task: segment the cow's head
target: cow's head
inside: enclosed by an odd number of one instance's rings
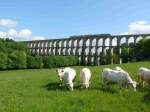
[[[132,83],[128,83],[131,88],[135,91],[136,91],[137,83],[136,81],[132,81]]]
[[[64,70],[62,69],[56,69],[56,72],[59,79],[62,80],[62,78],[64,74]]]

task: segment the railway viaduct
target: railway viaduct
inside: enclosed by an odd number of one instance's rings
[[[88,35],[72,36],[68,38],[56,39],[38,40],[30,41],[26,41],[27,45],[27,49],[28,48],[30,53],[44,56],[53,55],[59,55],[63,56],[70,55],[77,56],[79,57],[79,61],[84,64],[96,65],[100,65],[101,53],[106,54],[106,51],[109,50],[112,57],[114,48],[118,48],[118,56],[120,57],[121,54],[121,50],[123,43],[127,48],[131,47],[128,45],[131,43],[136,44],[140,39],[145,38],[149,38],[150,36],[150,34],[146,34],[128,35],[118,35],[102,34],[98,34],[96,35]],[[113,63],[113,57],[111,60],[111,63]],[[121,64],[121,57],[120,59],[119,57],[119,61]]]

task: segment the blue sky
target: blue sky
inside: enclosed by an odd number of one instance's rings
[[[14,21],[16,21],[16,25],[9,27],[2,25],[0,27],[0,32],[9,32],[10,29],[16,31],[17,35],[23,29],[27,29],[31,31],[33,36],[41,36],[45,38],[60,38],[67,37],[72,35],[89,34],[98,34],[105,33],[116,34],[120,34],[129,32],[129,30],[135,29],[129,27],[134,24],[134,26],[139,25],[140,20],[140,25],[144,25],[143,28],[146,28],[147,32],[149,32],[150,20],[150,0],[23,0],[0,0],[0,19],[8,19]],[[140,27],[142,26],[137,26]]]

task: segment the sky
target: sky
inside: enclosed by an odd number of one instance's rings
[[[73,35],[100,34],[106,33],[113,34],[131,34],[150,33],[150,0],[23,0],[0,0],[0,38],[4,38],[8,37],[18,41],[23,40],[49,39],[56,38],[66,38]]]

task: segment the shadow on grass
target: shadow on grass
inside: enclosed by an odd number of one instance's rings
[[[150,90],[144,95],[143,100],[143,102],[148,103],[150,103]]]
[[[49,83],[43,86],[42,87],[42,88],[46,88],[48,91],[53,90],[58,90],[63,91],[61,90],[65,91],[68,91],[69,89],[63,84],[61,87],[59,82],[49,82]],[[74,85],[74,89],[77,90],[75,89],[80,90],[80,88],[81,90],[80,85]]]
[[[119,90],[114,87],[108,87],[104,89],[105,88],[95,86],[91,86],[87,89],[85,88],[81,88],[81,85],[78,85],[76,82],[74,85],[74,90],[84,91],[87,90],[93,90],[93,91],[97,90],[109,93],[114,94],[119,93]],[[53,91],[57,90],[58,92],[58,90],[63,91],[68,91],[69,90],[64,84],[61,86],[60,87],[60,82],[51,82],[47,83],[47,84],[42,86],[42,88],[44,88],[49,91]]]
[[[146,87],[138,86],[137,90],[138,92],[145,93],[145,94],[142,99],[142,102],[146,103],[150,103],[150,88]]]
[[[143,93],[143,92],[147,92],[147,88],[141,87],[142,88],[137,88],[137,91]]]
[[[136,87],[137,91],[144,93],[142,92],[147,92],[147,88],[148,89],[145,85],[144,87],[141,85],[137,85],[137,89]]]
[[[47,84],[41,87],[44,88],[45,88],[50,91],[51,90],[65,90],[65,87],[64,86],[60,86],[60,83],[58,82],[51,82]]]
[[[101,87],[100,89],[101,91],[113,94],[119,93],[119,90],[117,90],[113,88],[109,87],[110,88],[105,88]]]

